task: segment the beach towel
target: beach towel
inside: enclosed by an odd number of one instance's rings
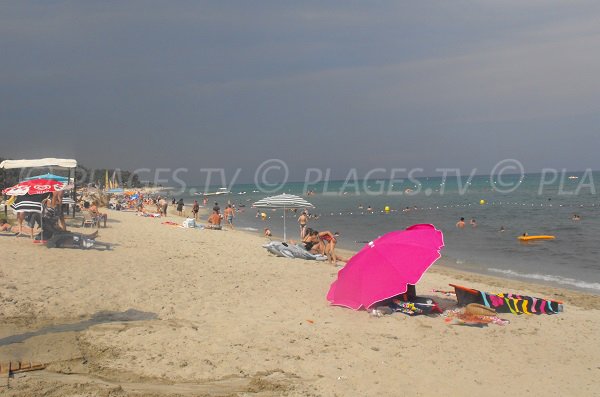
[[[563,302],[533,297],[512,293],[501,293],[493,294],[452,284],[450,284],[455,290],[459,306],[465,306],[471,303],[478,303],[494,309],[499,313],[528,314],[556,314],[563,311]]]

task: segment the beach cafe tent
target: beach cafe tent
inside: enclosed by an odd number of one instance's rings
[[[355,255],[347,262],[346,266],[339,271],[337,279],[332,283],[327,298],[331,304],[347,307],[357,310],[363,307],[367,310],[376,303],[407,292],[408,286],[417,284],[428,268],[441,257],[440,251],[444,246],[443,233],[430,224],[420,224],[411,226],[404,230],[390,232],[368,243]]]
[[[301,197],[284,193],[276,196],[267,197],[256,202],[252,205],[254,208],[277,209],[284,209],[283,222],[284,233],[283,240],[286,241],[286,209],[305,208],[314,208],[314,206]]]
[[[56,180],[46,179],[30,179],[21,182],[14,186],[3,190],[2,193],[6,195],[17,196],[15,202],[11,204],[11,208],[17,212],[29,212],[40,213],[40,224],[43,230],[43,223],[44,209],[43,201],[48,197],[50,193],[64,190],[67,186],[67,182],[61,182]],[[40,238],[43,240],[43,231]]]
[[[51,166],[55,166],[65,168],[77,168],[77,160],[71,159],[43,158],[45,159],[36,159],[28,160],[24,159],[20,160],[5,160],[0,163],[0,168],[8,169],[21,168],[53,167]]]
[[[5,160],[0,163],[0,169],[30,168],[47,167],[57,167],[73,169],[74,170],[77,166],[77,161],[74,159],[46,158],[41,159],[32,159],[10,160]],[[73,186],[73,197],[76,193],[76,186]],[[73,180],[75,180],[75,173],[73,170]],[[73,216],[75,216],[75,212],[73,212]],[[6,205],[5,210],[6,212]]]

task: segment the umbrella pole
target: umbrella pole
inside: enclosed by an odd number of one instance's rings
[[[73,218],[74,219],[76,214],[75,213],[76,203],[77,205],[76,198],[76,188],[77,190],[76,181],[76,168],[72,168],[73,172],[73,185],[72,198],[74,202],[74,204],[72,204]],[[69,170],[69,175],[71,175],[71,173]]]
[[[40,222],[40,245],[44,239],[43,232],[43,224],[44,208],[44,204],[43,201],[41,205]],[[33,231],[32,232],[33,234]]]
[[[284,230],[283,241],[285,242],[287,241],[286,236],[286,209],[284,205],[283,212],[284,210],[283,222]]]

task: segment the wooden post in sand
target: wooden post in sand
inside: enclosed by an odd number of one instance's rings
[[[16,373],[32,371],[45,369],[47,365],[42,363],[30,362],[10,361],[7,363],[0,363],[0,377],[6,376],[6,383],[5,387],[9,388],[9,383],[10,375]]]

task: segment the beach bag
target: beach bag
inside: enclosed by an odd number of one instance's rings
[[[195,220],[192,218],[188,218],[184,220],[182,226],[185,228],[195,228],[196,224],[195,225]]]

